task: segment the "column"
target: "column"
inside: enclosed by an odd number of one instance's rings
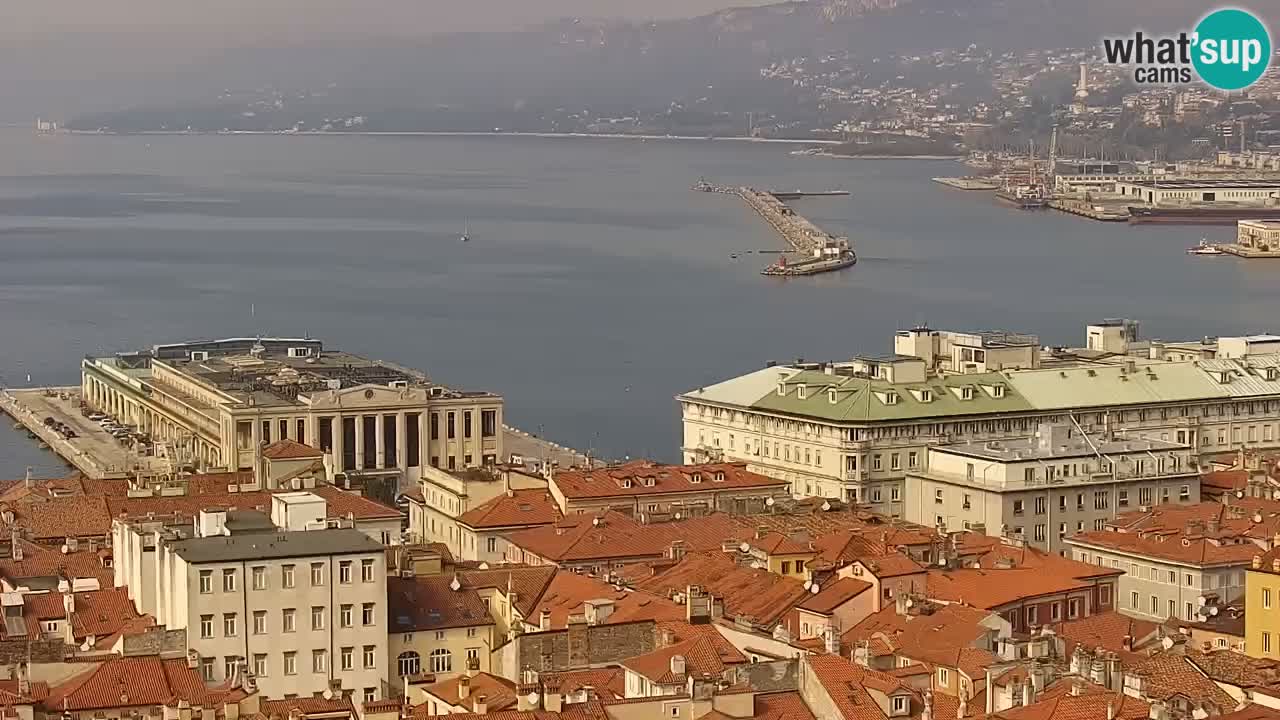
[[[342,414],[337,414],[333,419],[331,426],[331,431],[333,435],[331,439],[331,444],[334,461],[335,472],[347,470],[344,466],[344,422]],[[317,420],[317,427],[319,423]]]
[[[375,468],[382,469],[386,468],[385,457],[385,415],[380,412],[374,415],[375,421],[375,446],[376,450],[375,461]]]
[[[408,456],[407,451],[408,443],[406,434],[407,432],[406,413],[400,410],[396,415],[396,456],[397,466],[404,471],[408,466],[407,460]]]
[[[357,415],[355,419],[355,461],[356,469],[364,469],[364,415]]]

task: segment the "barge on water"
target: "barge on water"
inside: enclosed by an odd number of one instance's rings
[[[1129,206],[1129,223],[1142,223],[1201,224],[1208,225],[1233,225],[1240,220],[1265,220],[1280,219],[1280,207],[1272,205],[1216,202],[1212,203],[1169,206]]]
[[[1048,200],[1042,186],[1037,184],[1025,185],[1007,186],[996,192],[995,197],[999,200],[1020,209],[1026,210],[1043,209],[1048,207]]]

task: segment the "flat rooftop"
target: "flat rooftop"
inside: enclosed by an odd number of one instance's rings
[[[1122,455],[1126,453],[1145,452],[1157,453],[1185,449],[1189,446],[1175,442],[1137,437],[1118,437],[1107,439],[1095,436],[1091,437],[1092,445],[1080,433],[1073,433],[1067,438],[1057,438],[1057,444],[1042,444],[1040,438],[1034,437],[995,441],[961,443],[937,446],[936,450],[998,462],[1014,462],[1025,460],[1069,459],[1095,456],[1095,450],[1104,455]]]
[[[239,535],[194,538],[172,542],[171,547],[177,555],[190,563],[198,564],[351,554],[382,553],[385,547],[356,529],[326,529],[318,530],[271,533],[254,533]]]
[[[180,372],[245,402],[266,407],[299,405],[299,395],[366,385],[397,386],[430,389],[442,397],[497,397],[490,393],[457,391],[432,383],[426,374],[388,362],[370,359],[343,351],[325,349],[321,341],[307,338],[231,338],[222,340],[205,340],[154,346],[150,351],[123,353],[102,360],[113,365],[116,369],[141,378],[149,377],[152,360],[162,362]]]
[[[1238,179],[1220,178],[1216,179],[1202,178],[1192,179],[1173,179],[1121,181],[1125,184],[1154,189],[1174,190],[1181,189],[1272,189],[1280,191],[1280,179]]]

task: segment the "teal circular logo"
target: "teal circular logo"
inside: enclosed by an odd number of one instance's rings
[[[1272,55],[1271,41],[1267,28],[1257,17],[1246,11],[1238,9],[1220,9],[1205,16],[1197,26],[1193,38],[1192,59],[1194,67],[1202,80],[1213,87],[1222,90],[1239,90],[1256,82],[1266,70]]]

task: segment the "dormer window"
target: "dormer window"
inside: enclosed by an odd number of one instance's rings
[[[973,388],[970,386],[966,386],[961,388],[961,400],[973,400]]]
[[[897,716],[908,715],[910,710],[910,697],[907,695],[896,695],[891,697],[891,716]]]
[[[1275,367],[1267,367],[1265,370],[1265,374],[1266,380],[1271,381],[1275,381],[1280,375],[1280,370]]]
[[[655,478],[651,477],[643,478],[643,482],[646,487],[654,487],[656,482]]]
[[[698,484],[702,482],[702,477],[700,473],[695,473],[691,474],[690,482],[694,484]]]
[[[622,480],[621,484],[624,489],[631,489],[633,484],[631,479],[627,478]]]
[[[776,392],[780,396],[784,396],[786,393],[786,385],[784,381],[779,381]]]
[[[830,389],[828,392],[828,397],[830,404],[838,404],[838,392],[834,389]]]
[[[995,385],[992,389],[992,395],[996,398],[1000,398],[1004,397],[1005,393],[1005,387],[1002,385]]]
[[[797,398],[801,400],[807,399],[807,384],[800,384],[797,388]]]
[[[895,405],[899,402],[899,397],[897,393],[891,391],[885,394],[884,401],[886,405]]]
[[[717,471],[714,475],[714,482],[723,482],[725,478],[725,474],[721,471]]]
[[[924,389],[920,391],[920,401],[923,403],[928,403],[933,401],[933,395],[932,390],[928,389]]]

